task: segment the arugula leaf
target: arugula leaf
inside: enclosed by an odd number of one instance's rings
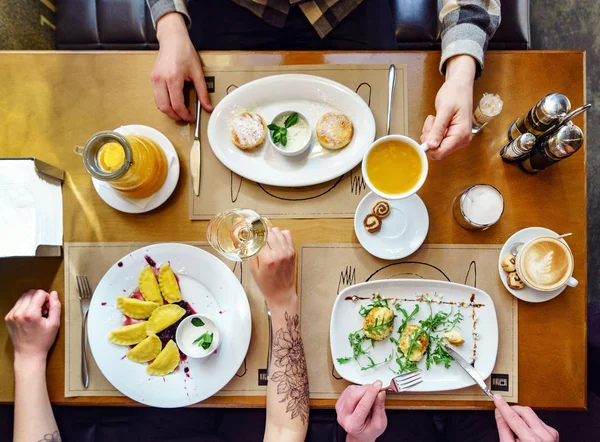
[[[298,114],[297,112],[293,112],[287,117],[284,123],[284,125],[286,129],[292,126],[297,123],[298,119]]]
[[[408,324],[409,321],[411,320],[418,314],[419,310],[419,306],[420,305],[416,304],[413,310],[410,314],[397,303],[396,305],[396,309],[400,311],[404,317],[404,318],[401,324],[398,329],[398,333],[401,335],[404,330]]]
[[[354,357],[343,357],[341,358],[337,358],[337,362],[341,364],[347,363],[348,362],[354,359],[352,358]]]
[[[192,325],[194,325],[196,327],[200,327],[205,325],[205,324],[201,319],[196,317],[191,320]]]
[[[449,368],[451,363],[454,359],[442,346],[438,344],[436,348],[432,354],[432,359],[435,364],[444,363],[445,368]]]

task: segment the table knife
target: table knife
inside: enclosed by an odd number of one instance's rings
[[[200,123],[201,112],[202,110],[199,100],[197,100],[196,107],[196,123],[194,133],[194,139],[191,147],[190,156],[190,174],[191,172],[193,190],[195,195],[199,196],[200,189],[201,169]]]
[[[459,354],[451,347],[447,344],[443,344],[444,349],[456,360],[459,364],[472,378],[481,388],[488,397],[493,401],[493,395],[485,383],[482,377],[468,361]]]

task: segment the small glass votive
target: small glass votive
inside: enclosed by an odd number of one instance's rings
[[[472,120],[472,133],[475,134],[482,130],[492,119],[501,113],[503,106],[503,102],[498,94],[492,94],[484,93],[473,113]]]
[[[459,225],[468,230],[485,230],[498,222],[502,215],[504,210],[504,203],[502,195],[495,187],[485,184],[476,184],[462,191],[455,199],[453,205],[453,214]]]

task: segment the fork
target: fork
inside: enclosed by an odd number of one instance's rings
[[[87,389],[89,385],[89,378],[88,365],[86,351],[86,342],[87,320],[91,298],[93,294],[87,276],[76,276],[79,296],[82,319],[81,350],[82,356],[81,373],[83,386]]]
[[[423,382],[421,370],[417,370],[410,372],[401,374],[393,378],[392,379],[389,386],[381,388],[380,392],[381,391],[392,391],[396,393],[404,392],[413,387]]]

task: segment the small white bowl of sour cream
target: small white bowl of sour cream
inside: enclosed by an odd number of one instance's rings
[[[296,123],[286,128],[287,129],[286,140],[287,142],[285,146],[281,143],[281,137],[277,143],[274,139],[274,130],[268,129],[269,140],[275,149],[284,156],[297,156],[307,151],[310,147],[312,143],[312,129],[304,115],[295,111],[286,111],[278,114],[273,120],[271,124],[273,124],[283,128],[288,117],[295,112],[298,115]]]
[[[215,323],[209,318],[200,314],[195,314],[187,317],[178,325],[176,332],[176,340],[180,350],[190,358],[206,358],[216,351],[220,343],[220,338],[219,331]]]

